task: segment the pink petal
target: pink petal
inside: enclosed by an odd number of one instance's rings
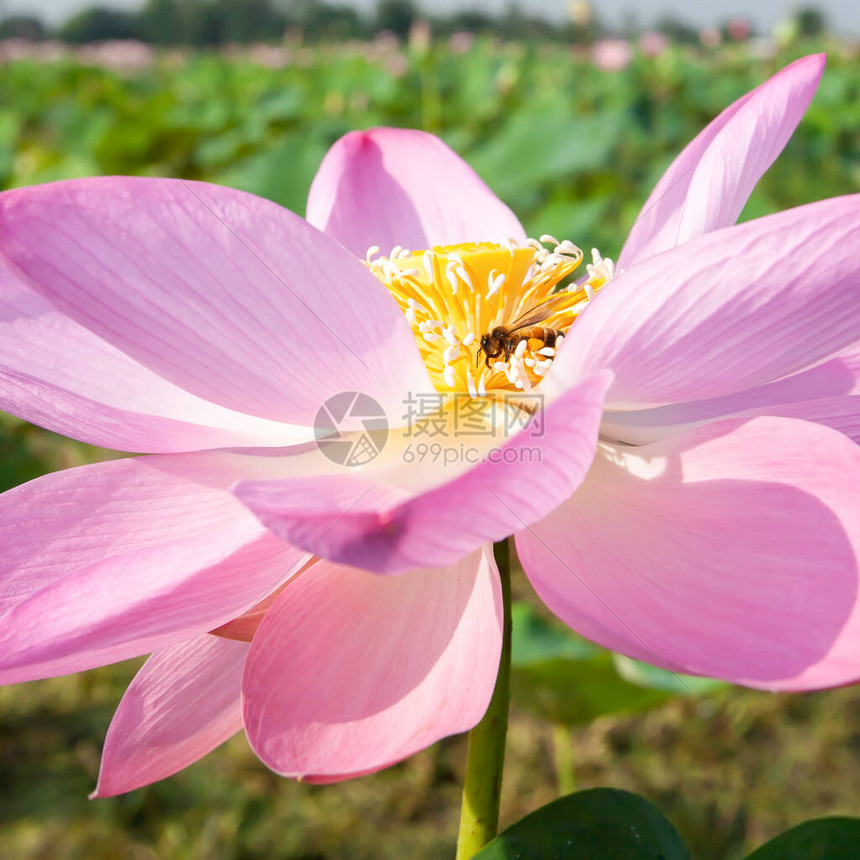
[[[397,578],[385,578],[322,561],[294,581],[278,599],[265,618],[250,648],[243,686],[245,728],[253,749],[268,766],[284,775],[321,781],[377,770],[402,759],[448,735],[466,731],[480,720],[492,695],[501,647],[502,615],[500,586],[490,547],[486,547],[446,568],[416,570]]]
[[[860,277],[860,260],[855,250],[860,239],[860,194],[817,202],[702,236],[661,256],[646,259],[609,284],[575,323],[547,381],[559,374],[562,381],[602,367],[614,371],[616,380],[607,394],[607,409],[621,409],[721,396],[766,384],[824,360],[860,339],[860,304],[857,287]]]
[[[542,435],[529,426],[458,477],[442,483],[445,470],[441,465],[433,469],[405,463],[401,466],[400,486],[381,481],[371,472],[298,479],[238,482],[233,491],[272,531],[290,543],[331,560],[382,573],[399,573],[424,565],[441,566],[449,564],[488,541],[504,539],[526,523],[536,522],[572,493],[583,479],[594,455],[603,396],[611,376],[597,372],[543,410]],[[427,475],[435,475],[435,483],[404,489],[412,468],[427,482]],[[468,446],[469,440],[458,439],[452,450]]]
[[[357,255],[363,257],[372,245],[380,246],[385,254],[397,244],[412,250],[473,241],[500,241],[507,238],[524,239],[525,234],[517,219],[465,162],[437,137],[421,131],[391,128],[350,132],[335,143],[324,159],[311,187],[307,208],[308,221],[335,238]]]
[[[767,689],[809,689],[849,683],[860,677],[860,610],[858,606],[858,552],[860,548],[860,513],[856,493],[860,482],[860,451],[849,439],[828,428],[794,419],[760,418],[748,422],[724,421],[640,449],[618,448],[597,458],[586,481],[574,497],[541,522],[517,535],[517,548],[528,576],[549,608],[581,634],[605,646],[674,671],[712,676]]]
[[[242,414],[202,400],[157,375],[65,315],[0,265],[0,408],[52,430],[103,447],[140,452],[169,452],[233,446],[297,444],[312,437],[312,430]]]
[[[241,680],[249,645],[204,634],[156,653],[142,667],[128,688],[115,714],[106,738],[97,788],[91,796],[101,798],[120,794],[168,777],[201,758],[242,729]]]
[[[782,150],[811,102],[824,70],[826,55],[818,54],[799,59],[728,107],[687,146],[667,170],[646,202],[631,231],[617,264],[625,269],[644,259],[672,248],[703,234],[735,223],[754,187]]]
[[[0,199],[0,249],[28,282],[69,316],[151,370],[199,397],[232,409],[293,424],[312,426],[318,408],[328,397],[346,390],[362,390],[393,412],[401,408],[406,391],[427,390],[427,375],[408,325],[389,292],[350,254],[298,217],[267,200],[219,186],[184,181],[124,177],[75,180],[5,192]]]
[[[306,556],[269,533],[225,489],[241,474],[228,454],[200,454],[120,460],[54,473],[0,495],[0,606],[4,611],[0,628],[0,683],[10,683],[72,672],[136,656],[214,628],[242,613],[301,566]]]
[[[775,408],[752,410],[743,413],[744,417],[755,415],[773,415],[817,422],[840,432],[860,445],[860,396],[831,398],[788,404]]]
[[[223,625],[210,631],[211,635],[217,636],[248,643],[252,641],[260,624],[282,591],[289,586],[294,578],[299,576],[312,566],[318,563],[319,559],[311,556],[290,578],[268,594],[265,598],[255,604],[242,614]]]
[[[800,418],[821,423],[838,430],[860,444],[860,350],[855,346],[839,356],[813,368],[763,386],[712,399],[686,402],[648,409],[605,413],[600,432],[604,437],[630,444],[643,445],[703,423],[727,417],[751,417],[766,415]]]

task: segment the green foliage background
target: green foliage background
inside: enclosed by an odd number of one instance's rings
[[[0,186],[7,188],[77,176],[134,174],[204,179],[253,191],[302,213],[309,184],[325,149],[346,130],[382,124],[417,127],[435,132],[466,157],[535,234],[547,232],[615,257],[650,188],[679,149],[720,110],[792,58],[822,45],[796,45],[767,60],[755,59],[744,45],[731,45],[706,55],[676,48],[651,60],[638,56],[624,72],[600,72],[581,54],[559,45],[502,44],[478,40],[463,54],[442,43],[406,51],[389,42],[309,48],[296,45],[234,56],[164,53],[151,68],[115,70],[69,58],[50,63],[26,58],[0,65]],[[272,776],[251,754],[240,736],[176,778],[116,799],[88,802],[85,795],[95,784],[101,739],[136,662],[82,675],[0,689],[0,859],[88,860],[170,858],[432,858],[452,856],[464,754],[463,738],[454,738],[378,775],[336,786],[312,787]],[[629,689],[600,680],[613,664],[607,654],[579,665],[592,651],[540,628],[541,612],[521,574],[515,590],[525,605],[521,624],[539,624],[531,640],[521,644],[503,804],[503,823],[509,823],[553,798],[559,787],[611,785],[644,793],[672,820],[697,858],[732,858],[807,817],[837,813],[860,815],[856,776],[860,767],[860,690],[853,688],[805,696],[779,696],[727,688],[696,697]],[[815,102],[786,150],[751,198],[744,218],[860,189],[860,64],[847,49],[831,44],[829,65]],[[3,416],[0,420],[0,490],[51,470],[110,456]],[[563,684],[577,688],[578,696],[565,697]],[[644,674],[628,664],[626,678]]]

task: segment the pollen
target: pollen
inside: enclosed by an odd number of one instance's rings
[[[380,256],[378,246],[370,248],[364,261],[369,269],[392,293],[413,330],[419,350],[439,393],[464,395],[471,398],[492,397],[503,391],[532,391],[548,373],[570,327],[596,294],[614,275],[614,264],[593,249],[593,262],[586,265],[587,275],[574,282],[567,282],[583,260],[582,250],[571,242],[544,235],[521,244],[510,240],[499,243],[470,243],[413,251],[396,246],[388,257]]]

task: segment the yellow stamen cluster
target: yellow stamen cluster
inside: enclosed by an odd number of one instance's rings
[[[569,327],[598,290],[613,276],[612,263],[594,252],[594,264],[588,266],[588,277],[577,284],[558,287],[582,262],[582,251],[569,241],[559,242],[550,236],[542,236],[540,241],[530,239],[525,243],[470,243],[412,252],[395,246],[388,257],[376,257],[378,247],[368,250],[366,265],[390,289],[410,324],[435,387],[442,393],[460,393],[475,397],[491,396],[495,390],[530,391],[546,375]],[[482,338],[502,326],[513,349],[489,360],[481,347]],[[559,333],[551,346],[539,337],[523,338],[527,328],[515,328],[527,316],[545,330]]]

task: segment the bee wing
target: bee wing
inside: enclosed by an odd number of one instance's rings
[[[551,316],[557,306],[568,297],[564,294],[560,294],[552,296],[538,304],[527,309],[508,326],[509,333],[513,333],[520,329],[531,327],[539,324]]]

